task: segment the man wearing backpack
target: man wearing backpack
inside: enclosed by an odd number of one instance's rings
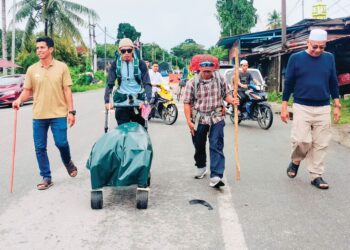
[[[123,98],[127,99],[130,95],[134,95],[141,100],[145,101],[150,101],[152,93],[152,88],[150,84],[150,79],[147,66],[145,62],[141,60],[139,60],[134,52],[134,43],[128,38],[124,38],[119,41],[118,55],[116,59],[111,65],[108,74],[107,84],[104,97],[105,103],[107,109],[112,109],[113,105],[111,104],[110,95],[115,85],[115,80],[118,79],[118,87],[113,98],[116,103]],[[140,108],[130,107],[116,107],[115,115],[118,125],[132,121],[138,123],[143,126],[145,126],[145,121],[141,114]]]
[[[184,110],[187,122],[195,149],[195,153],[194,157],[197,170],[195,177],[197,180],[202,178],[207,174],[206,161],[206,146],[207,136],[209,137],[210,159],[210,187],[217,187],[224,186],[222,179],[225,167],[225,158],[223,153],[224,141],[224,128],[225,124],[224,120],[225,116],[223,106],[223,100],[234,105],[239,105],[239,100],[234,98],[230,95],[228,86],[216,70],[218,66],[217,59],[211,56],[205,55],[199,61],[198,67],[192,67],[193,70],[199,70],[199,73],[187,83],[185,90],[184,105]]]

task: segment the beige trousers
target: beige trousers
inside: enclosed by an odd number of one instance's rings
[[[330,128],[331,124],[330,106],[313,107],[297,104],[293,104],[293,119],[291,135],[292,147],[291,157],[292,161],[301,161],[305,159],[308,167],[307,168],[311,176],[311,179],[321,176],[324,172],[324,161],[326,154],[326,150],[331,139],[331,132]]]

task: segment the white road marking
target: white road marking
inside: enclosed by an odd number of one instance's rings
[[[242,228],[240,223],[236,212],[232,203],[233,201],[230,187],[227,183],[227,180],[224,176],[223,180],[226,186],[223,188],[224,192],[218,192],[217,198],[218,200],[218,206],[219,214],[221,222],[221,228],[223,236],[224,243],[225,249],[248,249],[245,240]]]

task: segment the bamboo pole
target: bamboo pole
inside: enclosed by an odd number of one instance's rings
[[[234,105],[234,148],[235,152],[236,170],[236,180],[239,181],[240,179],[240,163],[238,151],[239,146],[238,143],[239,140],[238,135],[238,109],[237,105]],[[232,83],[234,91],[233,95],[235,99],[236,98],[238,97],[238,92],[239,72],[239,66],[238,49],[238,45],[235,45],[234,52],[235,63],[234,78]]]
[[[17,114],[18,110],[16,109],[14,109],[14,121],[13,138],[12,156],[11,168],[10,185],[10,193],[14,192],[13,191],[14,176],[15,164],[15,158],[16,144],[16,140],[17,122]]]

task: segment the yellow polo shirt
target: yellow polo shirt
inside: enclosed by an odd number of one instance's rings
[[[25,79],[24,88],[32,90],[33,94],[33,119],[48,119],[53,118],[66,117],[68,113],[68,108],[64,93],[64,86],[71,86],[72,82],[69,70],[65,63],[53,59],[48,68],[45,68],[40,61],[34,64],[28,68]]]

